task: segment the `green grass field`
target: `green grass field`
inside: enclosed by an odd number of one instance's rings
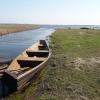
[[[8,100],[100,100],[100,30],[74,30],[58,29],[50,38],[50,47],[52,50],[52,56],[49,62],[47,67],[45,67],[45,68],[39,76],[24,92],[18,93],[15,95],[10,97]]]

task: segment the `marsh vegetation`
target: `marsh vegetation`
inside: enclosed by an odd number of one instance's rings
[[[5,34],[18,32],[30,30],[35,29],[40,27],[38,25],[26,24],[0,24],[0,35],[4,35]]]

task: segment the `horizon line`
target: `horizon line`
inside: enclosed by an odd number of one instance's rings
[[[100,26],[100,24],[42,24],[30,23],[0,23],[1,24],[6,24],[10,25],[14,24],[18,24],[22,25],[20,24],[24,25],[22,24],[31,25],[51,25],[56,26],[54,25],[60,26],[61,25],[63,26],[72,25],[70,26],[74,25],[79,26],[77,25],[82,25],[93,26],[97,26],[95,25]]]

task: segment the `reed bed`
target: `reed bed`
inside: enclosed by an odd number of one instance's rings
[[[0,24],[0,35],[5,35],[6,34],[18,32],[30,30],[35,29],[40,27],[38,25],[26,24]]]

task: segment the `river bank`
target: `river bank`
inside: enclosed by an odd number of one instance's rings
[[[100,98],[100,77],[99,79],[100,73],[100,30],[69,30],[61,29],[59,30],[58,30],[51,36],[50,47],[52,50],[52,56],[49,62],[48,61],[48,66],[46,67],[45,68],[39,76],[39,77],[35,79],[33,83],[23,92],[17,93],[13,95],[8,99],[6,100],[23,100],[21,99],[28,100],[74,100],[99,100]]]
[[[27,24],[0,24],[0,36],[3,35],[11,33],[20,32],[34,29],[41,28],[37,25]]]

